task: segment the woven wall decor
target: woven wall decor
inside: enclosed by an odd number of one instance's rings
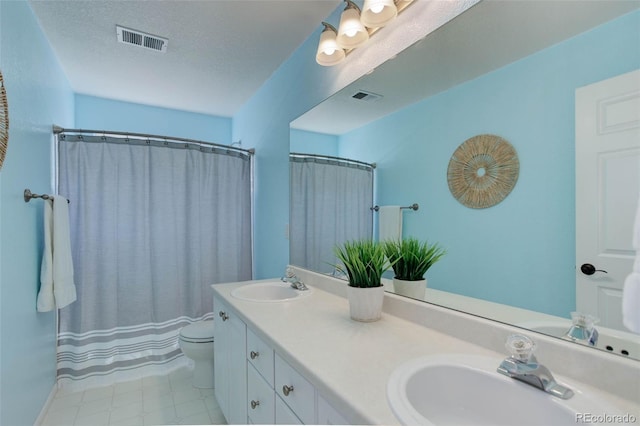
[[[9,129],[8,102],[7,103],[6,91],[4,85],[2,73],[0,71],[0,168],[1,170],[5,157],[8,143]]]
[[[453,154],[450,160],[447,173],[448,185],[453,196],[462,204],[468,207],[478,209],[491,207],[501,202],[512,190],[516,183],[519,173],[519,163],[516,151],[510,143],[496,135],[484,134],[470,138],[460,145]]]

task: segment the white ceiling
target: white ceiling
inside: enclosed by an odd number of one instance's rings
[[[32,8],[55,52],[74,92],[124,101],[230,117],[245,103],[286,59],[303,43],[340,4],[342,0],[246,0],[96,1],[61,0],[53,1],[29,0]],[[118,43],[116,38],[116,24],[169,39],[167,54]]]
[[[484,0],[469,9],[400,54],[395,58],[379,66],[374,72],[364,76],[292,122],[292,128],[328,134],[340,135],[391,113],[397,110],[513,62],[639,8],[640,1],[588,0],[565,1],[561,0],[492,1]],[[370,92],[384,96],[372,102],[356,101],[352,96],[359,91]]]

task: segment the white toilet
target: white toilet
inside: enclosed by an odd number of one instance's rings
[[[180,331],[179,342],[180,347],[185,356],[193,360],[194,364],[193,379],[193,386],[197,388],[214,388],[214,325],[212,320],[197,322],[184,327]]]

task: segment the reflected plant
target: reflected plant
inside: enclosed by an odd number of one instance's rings
[[[386,255],[393,269],[396,278],[401,280],[412,281],[418,281],[423,279],[425,274],[429,268],[446,254],[446,250],[436,243],[430,245],[427,241],[421,242],[414,238],[405,239],[397,241],[389,240],[382,243]]]

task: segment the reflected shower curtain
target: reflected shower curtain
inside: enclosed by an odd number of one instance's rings
[[[61,134],[59,138],[59,193],[70,199],[71,240],[78,300],[60,311],[58,342],[58,382],[67,387],[94,385],[169,369],[186,363],[177,343],[178,329],[194,321],[212,318],[212,293],[210,284],[251,279],[251,161],[247,153],[202,145],[99,136]],[[108,374],[109,380],[99,379]]]
[[[373,193],[373,167],[349,161],[315,156],[291,154],[290,162],[290,263],[323,273],[334,273],[335,256],[334,247],[350,240],[371,239],[373,231],[372,219]]]

